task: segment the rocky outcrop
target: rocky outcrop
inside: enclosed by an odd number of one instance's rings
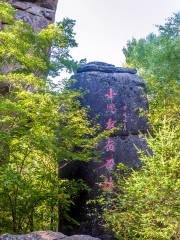
[[[85,65],[80,66],[77,70],[77,73],[90,72],[95,72],[93,71],[97,72],[110,73],[127,73],[136,74],[137,72],[137,70],[135,69],[129,68],[115,67],[114,65],[101,62],[91,62]]]
[[[79,68],[76,74],[72,77],[78,81],[73,85],[73,87],[81,90],[86,93],[84,98],[81,101],[83,106],[87,106],[90,110],[90,115],[92,119],[98,115],[98,124],[99,122],[104,130],[106,127],[106,122],[109,115],[112,115],[116,118],[117,124],[123,124],[127,125],[123,127],[118,135],[122,135],[126,136],[133,135],[138,135],[140,130],[142,133],[148,129],[147,120],[143,114],[148,110],[148,105],[146,96],[145,91],[145,85],[143,79],[136,75],[136,69],[116,68],[115,66],[108,64],[96,62],[93,62]],[[110,106],[111,99],[107,100],[106,96],[111,88],[115,95],[113,97],[113,101]],[[115,111],[115,113],[111,114],[111,111]],[[111,108],[108,111],[107,107]]]
[[[24,21],[28,23],[38,32],[42,29],[47,27],[50,24],[54,22],[55,18],[55,14],[58,0],[4,0],[9,3],[17,10],[16,14],[16,18]],[[8,92],[9,88],[9,84],[6,82],[0,82],[0,94],[5,94]],[[13,69],[18,68],[18,63],[17,66],[12,68],[11,66],[5,66],[2,70],[3,74],[5,74],[9,72],[15,70]],[[1,23],[0,25],[0,29],[4,27],[7,23]]]
[[[101,240],[98,238],[94,238],[90,236],[86,235],[79,235],[67,236],[59,232],[45,231],[41,231],[37,232],[34,232],[29,234],[23,235],[15,235],[5,234],[2,236],[0,236],[0,240]]]
[[[17,11],[16,17],[25,21],[32,25],[36,31],[40,31],[42,28],[46,28],[49,24],[54,22],[55,17],[55,13],[57,5],[58,0],[7,0]]]
[[[123,68],[115,67],[114,65],[98,62],[92,62],[78,68],[77,73],[71,78],[76,80],[72,87],[80,90],[86,94],[81,99],[82,105],[89,108],[89,115],[91,119],[97,118],[96,123],[100,123],[102,130],[107,129],[112,129],[117,126],[120,129],[113,134],[113,141],[115,141],[113,154],[116,163],[121,162],[134,167],[138,167],[139,161],[135,148],[133,146],[134,144],[142,149],[145,145],[141,135],[142,133],[146,133],[149,127],[148,124],[146,114],[148,110],[148,103],[145,90],[145,85],[143,79],[136,75],[136,69]],[[104,149],[106,143],[104,142],[98,147]]]
[[[149,128],[146,116],[148,108],[148,104],[145,91],[145,85],[143,79],[136,75],[136,69],[122,68],[109,64],[100,62],[92,62],[81,66],[77,69],[77,73],[71,78],[76,80],[71,87],[80,90],[84,93],[82,98],[80,99],[82,106],[89,108],[89,117],[96,123],[100,124],[102,130],[112,130],[114,127],[118,129],[107,139],[102,140],[97,147],[97,150],[101,152],[101,156],[99,160],[86,163],[74,163],[61,170],[62,177],[77,178],[81,178],[87,182],[92,189],[91,193],[80,197],[72,211],[72,217],[76,218],[77,216],[80,223],[79,230],[74,226],[74,232],[87,233],[93,236],[97,236],[104,240],[114,239],[112,235],[103,230],[102,225],[102,221],[97,219],[92,213],[92,209],[88,209],[85,203],[82,199],[87,198],[96,199],[100,193],[102,188],[109,192],[113,191],[113,172],[116,168],[117,164],[122,163],[131,167],[136,168],[140,167],[141,163],[137,152],[137,148],[146,151],[147,147],[143,135]]]

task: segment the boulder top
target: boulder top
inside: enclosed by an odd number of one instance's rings
[[[36,231],[38,232],[33,232],[28,234],[22,235],[17,235],[5,234],[1,236],[0,235],[0,240],[100,240],[99,238],[95,238],[88,235],[79,235],[67,236],[59,232],[45,231]]]
[[[117,67],[114,65],[103,62],[95,61],[93,62],[88,62],[90,63],[80,65],[77,70],[77,73],[90,72],[95,72],[112,73],[125,73],[136,74],[137,72],[137,70],[133,68],[129,68]]]

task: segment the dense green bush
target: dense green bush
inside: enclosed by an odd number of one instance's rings
[[[159,30],[159,35],[151,34],[145,39],[138,40],[134,39],[128,42],[127,47],[123,50],[126,57],[127,66],[136,67],[145,80],[147,86],[149,103],[149,122],[152,127],[151,131],[146,136],[147,142],[150,149],[149,153],[139,153],[142,164],[142,168],[137,171],[120,166],[115,175],[116,182],[115,185],[115,192],[113,196],[109,201],[107,209],[105,206],[104,218],[109,226],[114,230],[117,239],[165,240],[178,239],[180,226],[179,225],[179,204],[180,194],[179,169],[180,165],[179,160],[179,154],[180,144],[179,140],[180,134],[180,124],[179,119],[180,113],[179,109],[180,101],[179,95],[180,89],[179,78],[180,80],[180,37],[179,33],[180,23],[180,13],[178,13],[168,19],[164,26],[158,26]]]
[[[25,232],[42,229],[49,229],[56,230],[58,218],[58,206],[63,210],[62,214],[67,217],[69,208],[75,198],[82,189],[87,188],[83,182],[78,182],[63,180],[58,177],[58,162],[63,161],[64,165],[75,160],[89,160],[94,157],[93,144],[96,140],[95,138],[97,126],[93,126],[88,120],[86,110],[82,109],[77,99],[80,93],[71,91],[65,87],[58,92],[51,79],[47,79],[48,74],[55,75],[63,69],[70,69],[74,68],[75,63],[69,54],[69,48],[77,45],[76,44],[73,31],[74,21],[67,19],[56,25],[51,25],[37,34],[30,25],[24,22],[13,18],[15,12],[13,8],[6,3],[0,2],[0,21],[8,23],[0,33],[0,86],[6,86],[6,91],[0,92],[0,233],[9,232]],[[48,49],[51,49],[51,57],[50,57]],[[74,151],[74,149],[81,149],[81,151]],[[56,91],[52,88],[55,87]]]

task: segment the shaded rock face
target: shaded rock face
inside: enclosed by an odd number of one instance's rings
[[[13,7],[17,9],[17,12],[16,17],[25,21],[32,25],[36,31],[40,31],[42,28],[46,28],[49,24],[54,22],[55,17],[55,13],[57,5],[58,0],[7,0]]]
[[[29,234],[23,235],[14,235],[6,234],[2,236],[0,236],[0,240],[62,240],[60,239],[67,240],[99,240],[101,239],[90,237],[92,236],[84,235],[77,235],[69,236],[69,237],[59,232],[45,231],[41,231],[37,232],[34,232]]]
[[[129,73],[136,71],[133,69],[122,69],[122,72],[115,72],[120,69],[114,67],[114,72],[107,73],[107,72],[103,72],[103,68],[100,67],[100,71],[92,69],[87,71],[88,66],[85,66],[85,73],[81,68],[81,72],[77,71],[77,74],[73,78],[78,80],[74,85],[74,87],[81,90],[86,93],[85,97],[82,100],[82,105],[90,108],[90,113],[91,119],[98,115],[99,117],[98,121],[105,130],[108,116],[111,116],[117,120],[116,126],[126,121],[126,126],[123,127],[121,131],[118,135],[130,136],[130,134],[137,135],[139,131],[146,131],[148,127],[146,118],[139,115],[141,111],[147,111],[148,106],[147,101],[145,94],[145,86],[143,80],[135,74]],[[108,98],[107,94],[110,94],[111,90],[113,95],[112,99]],[[109,68],[106,67],[105,71]],[[113,115],[113,111],[115,112]]]
[[[92,209],[88,209],[85,203],[85,200],[90,198],[95,199],[99,196],[102,188],[108,191],[113,191],[113,173],[118,163],[124,163],[124,164],[137,169],[141,164],[138,156],[136,147],[143,150],[147,148],[146,142],[143,138],[143,134],[147,132],[148,128],[148,123],[145,115],[148,109],[148,104],[145,91],[145,85],[142,79],[136,75],[136,69],[120,68],[113,65],[100,62],[92,62],[80,67],[72,78],[76,80],[71,87],[80,90],[85,93],[80,100],[83,106],[87,107],[89,110],[89,116],[95,123],[99,123],[103,130],[110,130],[118,126],[118,130],[111,136],[107,139],[102,140],[96,148],[101,152],[100,160],[87,163],[73,163],[62,170],[61,175],[62,177],[73,178],[77,179],[82,177],[92,189],[91,194],[81,194],[79,201],[77,200],[76,206],[72,208],[72,217],[80,221],[80,226],[78,229],[74,227],[73,231],[70,233],[76,232],[87,233],[93,236],[97,236],[103,239],[114,239],[112,234],[110,232],[106,232],[102,227],[102,222],[93,215],[90,216]],[[64,226],[64,231],[68,233],[67,226]],[[100,178],[104,175],[104,179]]]

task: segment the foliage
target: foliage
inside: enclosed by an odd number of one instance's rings
[[[12,23],[14,18],[15,12],[15,11],[9,4],[4,2],[5,1],[0,1],[0,24],[1,22],[6,23]]]
[[[139,171],[131,171],[128,176],[124,177],[121,169],[121,175],[117,174],[117,191],[114,199],[111,203],[111,210],[108,210],[108,214],[105,214],[105,218],[116,233],[118,239],[149,239],[164,240],[175,239],[179,231],[179,212],[178,208],[179,202],[179,170],[180,165],[179,160],[179,153],[180,145],[178,140],[180,132],[178,127],[172,127],[168,119],[163,121],[162,127],[158,130],[154,131],[153,136],[148,136],[147,141],[149,146],[153,152],[153,154],[146,154],[148,155],[141,154],[141,159],[144,163],[142,167]]]
[[[179,93],[180,87],[179,83],[180,75],[180,37],[179,33],[180,23],[180,11],[172,17],[168,19],[164,26],[158,26],[159,31],[159,35],[152,34],[148,35],[146,39],[142,39],[138,40],[134,39],[128,42],[127,47],[123,49],[126,59],[127,65],[139,68],[139,72],[143,77],[145,79],[148,90],[148,95],[150,102],[150,116],[151,124],[159,126],[164,115],[168,115],[170,117],[174,116],[174,121],[171,122],[174,124],[176,123],[176,118],[179,118]]]
[[[140,153],[140,158],[142,162],[142,168],[137,171],[131,169],[125,170],[120,167],[115,176],[115,194],[106,205],[104,213],[104,217],[108,224],[114,231],[118,239],[152,239],[161,240],[178,239],[179,229],[178,216],[179,192],[179,151],[180,147],[179,142],[179,136],[180,132],[179,125],[179,94],[180,86],[179,82],[180,76],[180,38],[179,34],[180,20],[180,13],[178,13],[168,19],[164,26],[158,26],[159,34],[157,35],[151,33],[147,38],[138,40],[133,39],[127,43],[127,47],[123,49],[126,59],[127,66],[138,68],[146,83],[149,102],[149,122],[152,127],[151,131],[146,138],[149,148],[148,153]]]
[[[71,57],[69,54],[69,48],[76,45],[74,38],[73,30],[74,22],[68,19],[56,26],[50,25],[37,34],[30,25],[20,20],[13,20],[14,11],[8,4],[0,2],[1,19],[7,18],[9,23],[0,33],[0,89],[3,84],[7,87],[5,92],[0,93],[0,197],[0,232],[24,232],[42,229],[50,229],[55,230],[57,225],[58,209],[58,205],[63,209],[64,213],[67,217],[69,208],[79,191],[86,188],[85,183],[63,180],[58,177],[58,161],[68,162],[75,160],[83,160],[87,161],[95,157],[93,149],[93,145],[96,141],[96,131],[99,126],[94,126],[88,121],[85,109],[82,109],[77,99],[80,93],[71,91],[66,88],[59,93],[55,91],[46,84],[47,74],[53,71],[54,74],[69,65],[70,66]],[[50,57],[48,49],[52,49],[52,56]]]

